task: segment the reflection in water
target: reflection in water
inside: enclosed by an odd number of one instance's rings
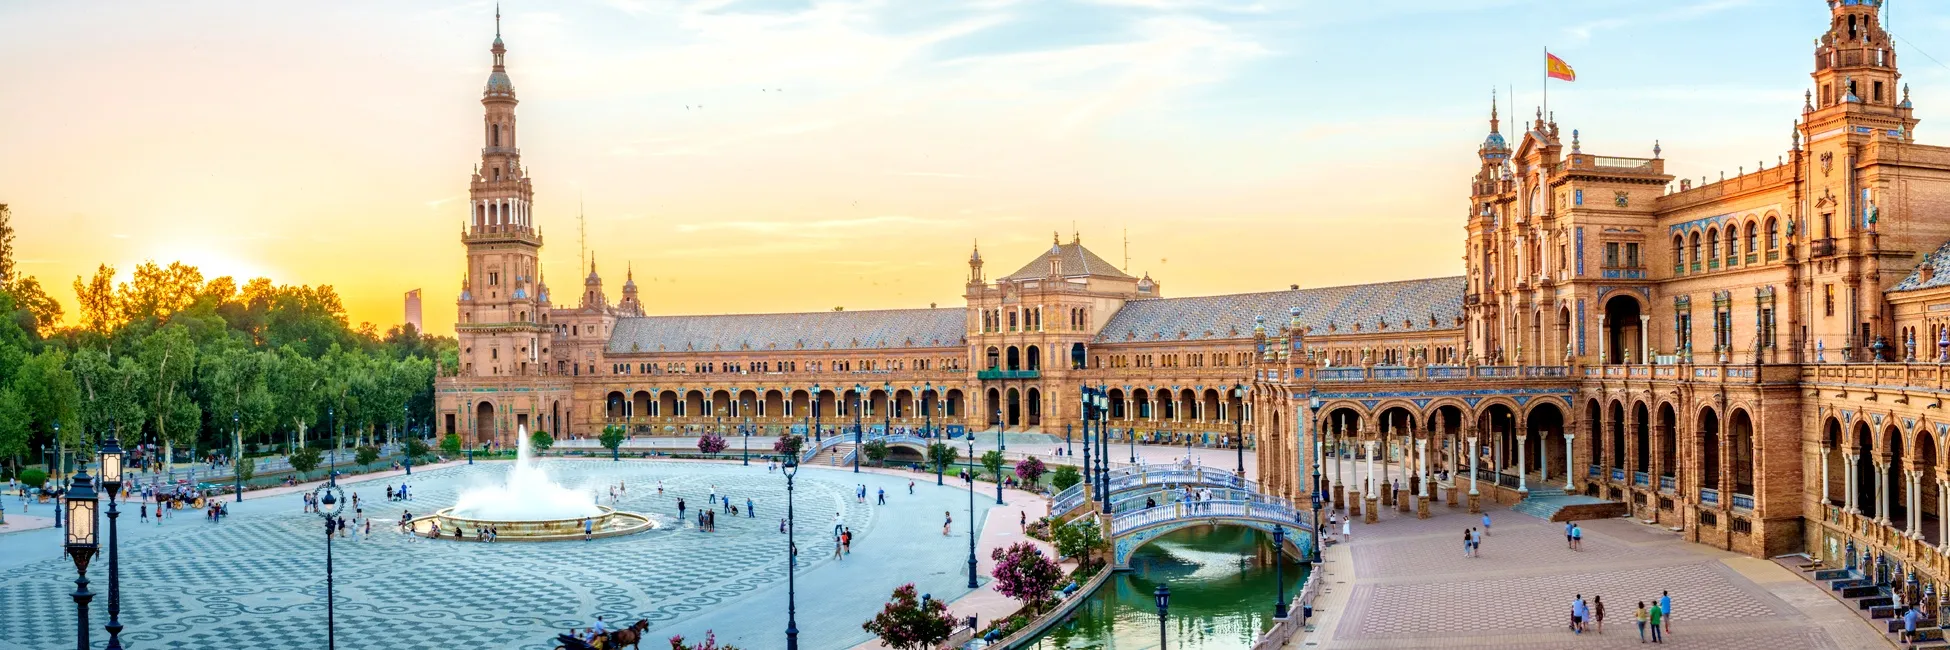
[[[1025,647],[1046,650],[1077,648],[1136,650],[1159,647],[1159,622],[1152,593],[1160,579],[1170,587],[1169,647],[1174,650],[1225,650],[1250,648],[1254,637],[1272,625],[1272,607],[1277,597],[1271,535],[1243,527],[1193,527],[1170,533],[1138,551],[1132,559],[1133,571],[1116,574],[1065,621]],[[1304,580],[1303,565],[1287,560],[1285,570],[1287,598],[1293,597]]]

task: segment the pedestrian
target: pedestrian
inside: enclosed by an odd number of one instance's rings
[[[915,481],[911,480],[908,485],[908,488],[910,495],[914,495],[915,485]]]
[[[1575,524],[1567,521],[1565,525],[1565,536],[1567,545],[1567,549],[1575,550],[1574,533]]]
[[[1482,536],[1488,536],[1491,528],[1491,521],[1490,516],[1487,512],[1483,513],[1481,518],[1482,530],[1481,532]]]
[[[1663,611],[1660,605],[1656,602],[1648,609],[1648,625],[1650,630],[1653,643],[1662,643],[1662,636],[1661,629],[1663,618]]]
[[[833,521],[833,535],[836,537],[843,531],[843,519],[840,513],[836,512]]]
[[[784,534],[787,532],[787,520],[784,518],[782,518],[779,525],[779,533]]]
[[[1662,595],[1659,600],[1659,607],[1664,625],[1664,633],[1668,636],[1671,632],[1670,628],[1672,620],[1672,602],[1668,591],[1662,589]],[[1655,638],[1659,635],[1655,631]]]
[[[952,523],[952,517],[951,512],[944,511],[944,522],[942,530],[943,536],[949,536]]]
[[[1920,610],[1916,606],[1911,606],[1902,614],[1902,619],[1904,627],[1899,639],[1904,643],[1914,643],[1916,638],[1918,622],[1922,617]]]
[[[748,518],[755,518],[755,506],[753,500],[749,496],[746,500]]]
[[[1580,594],[1574,598],[1572,606],[1570,624],[1570,629],[1576,634],[1581,634],[1584,630],[1584,622],[1589,613],[1589,609],[1587,605]]]
[[[1464,536],[1464,544],[1465,556],[1469,557],[1473,556],[1473,541],[1470,530],[1466,529]]]
[[[1648,620],[1648,612],[1644,601],[1639,601],[1635,615],[1635,620],[1640,638],[1641,643],[1645,643],[1646,627]]]
[[[1019,511],[1019,525],[1022,529],[1026,530],[1026,511]]]
[[[583,522],[584,532],[584,537],[585,541],[589,541],[592,539],[593,529],[593,522],[591,518],[585,518]],[[458,527],[457,529],[457,537],[458,535]]]
[[[677,508],[679,515],[680,522],[685,517],[686,504],[683,498],[679,497],[677,501]]]
[[[1572,543],[1575,550],[1581,550],[1582,534],[1581,526],[1573,525],[1572,530]]]
[[[1595,621],[1597,633],[1603,634],[1603,624],[1605,617],[1605,608],[1600,595],[1594,595],[1593,601],[1592,612],[1593,620]]]
[[[145,523],[148,521],[148,506],[146,502],[141,505],[139,510],[140,514],[140,522]]]
[[[884,487],[877,490],[877,505],[886,505],[885,492]]]
[[[843,534],[841,539],[842,545],[846,554],[850,554],[850,545],[854,535],[851,532],[849,527]]]
[[[1341,535],[1344,541],[1351,542],[1351,519],[1342,520],[1341,527]]]

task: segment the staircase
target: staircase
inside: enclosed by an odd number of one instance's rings
[[[1878,585],[1858,570],[1828,568],[1816,562],[1804,562],[1806,555],[1777,557],[1775,561],[1827,590],[1833,596],[1867,619],[1869,623],[1893,643],[1899,639],[1904,625],[1899,617],[1901,610],[1895,606],[1894,592],[1890,587]],[[1950,650],[1950,643],[1946,643],[1940,617],[1928,617],[1919,621],[1917,637],[1909,648],[1928,650]]]
[[[820,465],[837,466],[854,448],[854,444],[850,443],[842,443],[823,449],[813,456],[806,464],[811,465]]]
[[[1561,522],[1615,517],[1627,515],[1630,511],[1626,504],[1587,496],[1565,494],[1560,488],[1543,488],[1530,491],[1524,500],[1513,507],[1514,511],[1549,521]]]

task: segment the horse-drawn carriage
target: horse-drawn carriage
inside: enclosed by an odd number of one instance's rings
[[[606,633],[602,638],[600,645],[591,643],[574,634],[558,634],[556,638],[557,644],[554,650],[615,650],[626,647],[636,650],[640,650],[640,643],[649,626],[647,619],[640,619],[627,627]]]

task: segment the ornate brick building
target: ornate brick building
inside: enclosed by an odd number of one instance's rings
[[[1949,441],[1950,277],[1936,274],[1950,258],[1950,148],[1916,143],[1913,113],[1876,0],[1835,0],[1814,51],[1813,83],[1797,116],[1783,115],[1786,149],[1725,179],[1673,179],[1655,142],[1646,157],[1595,155],[1541,112],[1506,135],[1494,105],[1462,220],[1464,277],[1171,299],[1152,277],[1135,277],[1090,252],[1078,236],[1055,240],[1009,275],[990,279],[979,250],[973,252],[961,307],[762,315],[647,316],[629,276],[613,304],[592,260],[576,307],[554,305],[535,260],[542,242],[526,209],[534,197],[514,143],[514,98],[498,36],[486,92],[483,159],[472,180],[467,270],[459,300],[462,366],[439,382],[441,428],[475,441],[510,441],[519,426],[585,437],[614,422],[643,435],[678,434],[749,421],[766,432],[806,429],[815,406],[827,425],[859,419],[869,431],[934,426],[951,435],[972,429],[1061,433],[1079,417],[1079,387],[1107,389],[1113,436],[1258,448],[1256,474],[1269,489],[1302,499],[1316,470],[1340,508],[1462,506],[1481,497],[1510,502],[1563,491],[1608,500],[1705,543],[1758,555],[1805,549],[1825,557],[1868,548],[1934,576],[1950,576],[1940,544],[1950,529],[1950,477],[1940,451]],[[1372,454],[1408,471],[1381,466],[1371,478],[1350,460]]]

